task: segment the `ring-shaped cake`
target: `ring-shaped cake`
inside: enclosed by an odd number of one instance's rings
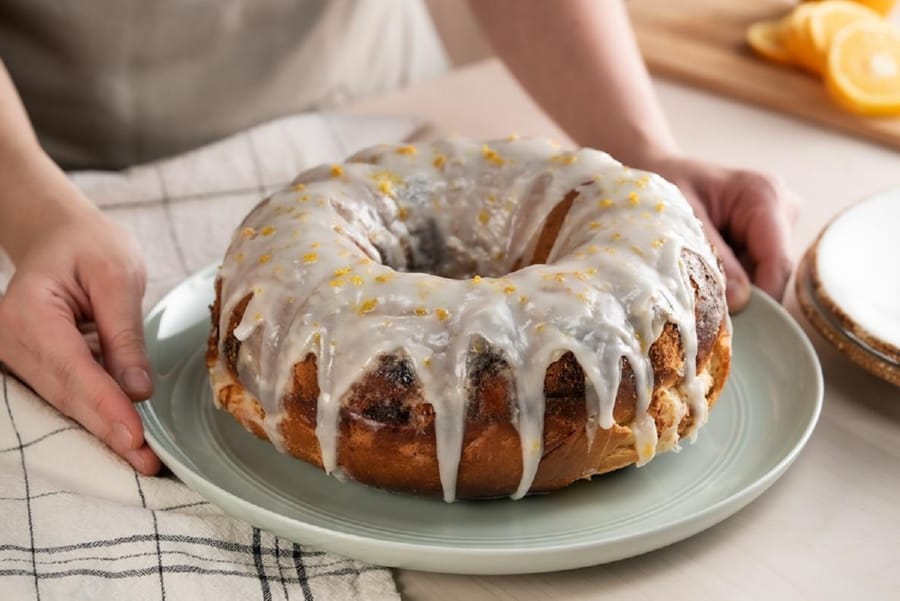
[[[452,138],[422,145],[380,146],[362,151],[341,164],[324,165],[301,174],[292,185],[259,203],[236,232],[218,274],[207,358],[215,401],[248,429],[280,449],[336,475],[390,490],[455,498],[514,496],[559,489],[577,480],[648,460],[696,435],[726,381],[730,363],[730,328],[720,264],[691,208],[677,188],[657,175],[626,168],[604,153],[589,149],[564,151],[547,139],[507,139],[484,143]]]

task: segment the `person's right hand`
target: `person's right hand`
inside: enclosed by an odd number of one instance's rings
[[[0,360],[62,413],[76,420],[142,473],[153,474],[160,470],[160,462],[144,441],[142,424],[132,402],[148,398],[152,389],[141,323],[141,301],[145,286],[145,272],[140,253],[130,236],[117,224],[93,207],[79,206],[63,215],[50,216],[14,259],[16,271],[0,304]],[[99,337],[99,355],[96,359],[82,332],[93,324]]]
[[[711,162],[692,159],[678,155],[669,155],[650,160],[640,167],[656,172],[677,185],[693,208],[710,241],[715,247],[722,262],[727,280],[726,289],[727,302],[732,313],[742,310],[750,300],[752,282],[781,303],[793,268],[791,249],[791,224],[798,212],[799,200],[779,179],[755,171],[725,167]]]

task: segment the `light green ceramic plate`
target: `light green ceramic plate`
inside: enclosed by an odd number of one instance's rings
[[[246,432],[228,415],[213,408],[204,365],[204,344],[208,329],[208,306],[213,298],[214,268],[208,268],[187,279],[164,298],[146,318],[146,337],[155,373],[155,395],[139,406],[151,447],[185,483],[230,514],[290,539],[377,564],[443,572],[493,574],[551,571],[607,562],[652,550],[693,535],[732,515],[768,488],[794,460],[812,432],[821,408],[823,386],[818,360],[803,333],[782,308],[757,291],[748,308],[735,319],[733,375],[695,445],[686,444],[681,453],[662,455],[643,468],[628,468],[552,494],[519,500],[445,503],[441,501],[388,493],[352,483],[342,483],[310,466],[282,454]]]

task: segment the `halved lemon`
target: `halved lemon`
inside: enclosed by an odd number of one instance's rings
[[[873,10],[861,4],[847,0],[831,0],[816,4],[814,10],[810,14],[808,26],[817,64],[824,70],[827,61],[828,51],[835,36],[840,30],[851,23],[865,19],[882,19],[881,15]]]
[[[783,44],[781,39],[782,23],[778,20],[754,22],[746,31],[746,39],[752,49],[765,58],[775,62],[789,64],[793,62],[792,57]]]
[[[837,102],[851,111],[867,115],[900,115],[900,29],[884,20],[863,20],[847,25],[834,36],[828,55],[826,78],[827,87]]]

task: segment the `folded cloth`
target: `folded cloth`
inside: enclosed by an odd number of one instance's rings
[[[170,475],[142,477],[77,424],[59,414],[0,366],[0,523],[0,599],[28,600],[125,599],[304,600],[383,600],[399,598],[390,571],[284,540],[226,515]],[[301,170],[321,162],[336,161],[367,145],[412,139],[422,124],[413,118],[310,114],[276,120],[185,155],[119,172],[72,172],[72,180],[105,211],[129,228],[146,254],[149,281],[145,310],[172,286],[193,271],[221,257],[233,231],[247,211],[267,193],[286,184]]]

